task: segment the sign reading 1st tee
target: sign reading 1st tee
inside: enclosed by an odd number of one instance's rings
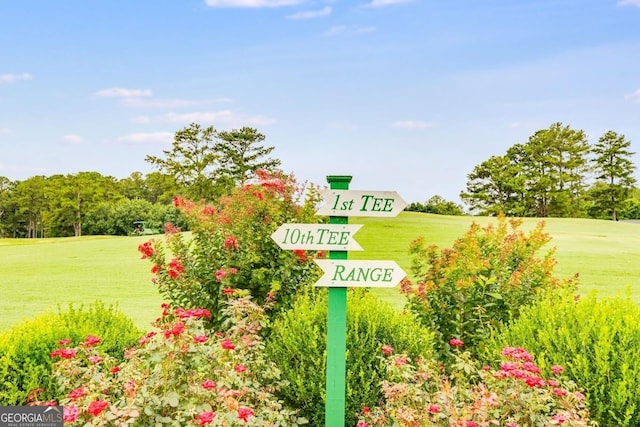
[[[345,216],[343,217],[356,216],[379,217],[394,217],[408,205],[396,192],[384,191],[365,191],[343,190],[325,190],[321,192],[325,204],[318,209],[316,213],[318,215]]]

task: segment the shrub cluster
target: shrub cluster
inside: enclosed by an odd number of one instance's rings
[[[165,303],[163,313],[156,323],[159,331],[152,331],[143,336],[136,347],[126,350],[124,361],[120,362],[96,350],[95,345],[101,341],[97,336],[88,337],[76,346],[69,346],[69,340],[60,341],[60,347],[50,354],[59,361],[55,364],[55,377],[60,384],[59,404],[64,405],[64,419],[69,425],[122,426],[245,426],[296,426],[307,422],[285,407],[272,395],[281,385],[278,368],[263,358],[263,342],[259,332],[266,319],[263,309],[250,301],[249,296],[238,296],[229,298],[224,309],[228,324],[224,333],[212,333],[205,328],[202,320],[211,316],[207,309],[171,309]]]
[[[346,425],[354,425],[360,408],[364,405],[375,405],[383,395],[378,384],[384,379],[385,369],[383,363],[377,356],[382,344],[391,344],[414,357],[430,357],[433,353],[432,334],[425,328],[421,327],[410,313],[398,311],[362,289],[351,289],[348,294],[347,310],[346,401]],[[271,329],[266,349],[267,357],[278,365],[289,385],[277,393],[288,405],[299,409],[312,425],[324,425],[325,395],[327,291],[320,290],[299,295],[292,308],[279,316]]]
[[[586,426],[590,424],[584,396],[572,382],[562,378],[562,366],[553,366],[551,378],[543,376],[532,355],[522,348],[506,347],[501,352],[503,359],[498,368],[487,366],[477,369],[467,352],[458,354],[462,341],[453,338],[451,345],[457,349],[454,363],[450,374],[446,374],[440,365],[427,359],[412,360],[405,354],[396,355],[392,346],[386,346],[381,349],[388,357],[386,361],[387,377],[382,384],[384,400],[381,406],[363,408],[357,427],[389,426],[452,426],[471,427],[490,426],[525,427],[561,425],[566,426]]]
[[[101,335],[100,350],[115,357],[122,357],[122,352],[134,343],[141,333],[129,318],[114,307],[108,307],[99,301],[85,307],[68,306],[67,310],[43,314],[19,324],[0,335],[0,405],[24,405],[36,400],[46,400],[54,398],[56,394],[56,383],[51,379],[52,363],[49,355],[56,347],[61,337],[76,340],[89,335]]]
[[[424,325],[436,332],[438,355],[443,362],[452,356],[446,341],[453,337],[463,340],[474,355],[481,346],[483,341],[489,337],[492,330],[518,315],[518,308],[533,302],[543,290],[575,286],[571,280],[561,281],[552,275],[556,262],[553,248],[540,255],[543,247],[549,243],[550,237],[544,230],[544,223],[540,223],[528,233],[519,230],[522,219],[507,219],[502,215],[497,218],[497,227],[491,224],[484,227],[474,223],[462,238],[457,240],[451,249],[440,250],[436,245],[426,246],[423,238],[418,238],[411,244],[410,251],[413,256],[411,272],[418,282],[414,284],[407,280],[401,285],[401,289],[408,297],[408,306],[417,316]]]
[[[190,239],[169,223],[165,230],[166,236],[165,243],[153,240],[139,246],[139,251],[153,263],[154,281],[162,295],[174,306],[207,308],[214,315],[210,322],[210,327],[217,328],[223,320],[218,316],[221,312],[221,296],[224,288],[247,289],[258,304],[275,301],[274,309],[286,307],[295,293],[313,281],[318,272],[311,255],[303,251],[282,251],[270,236],[282,224],[288,222],[316,223],[319,219],[314,214],[318,195],[314,188],[305,188],[298,185],[293,177],[274,175],[259,172],[254,181],[236,189],[229,195],[221,198],[216,206],[196,203],[177,197],[174,201],[176,206],[188,219],[192,233]]]
[[[539,355],[540,366],[548,372],[551,366],[558,364],[565,366],[565,374],[585,390],[592,416],[602,426],[615,426],[628,427],[640,425],[640,396],[637,392],[640,388],[640,308],[627,297],[599,299],[594,294],[578,300],[570,293],[549,295],[538,303],[522,309],[519,319],[511,323],[507,328],[490,340],[488,347],[494,350],[507,343],[525,347]]]

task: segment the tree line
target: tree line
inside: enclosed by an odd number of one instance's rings
[[[0,237],[62,237],[89,234],[127,235],[140,230],[135,226],[144,223],[145,228],[162,229],[166,221],[186,228],[186,222],[173,204],[173,198],[178,195],[194,200],[214,201],[251,176],[259,169],[274,171],[280,166],[280,160],[268,157],[274,148],[261,145],[266,137],[255,129],[246,127],[236,130],[220,132],[212,126],[206,127],[193,123],[175,133],[171,149],[163,151],[163,156],[148,156],[144,159],[158,170],[147,174],[133,172],[128,178],[118,179],[95,172],[79,172],[74,174],[45,176],[38,175],[19,182],[0,176]]]
[[[581,217],[616,220],[621,219],[640,218],[640,196],[634,175],[636,167],[632,160],[631,142],[622,135],[610,130],[604,133],[595,144],[590,144],[585,132],[557,122],[548,128],[537,131],[524,143],[518,143],[508,148],[505,154],[491,157],[475,167],[469,175],[465,190],[460,193],[461,198],[473,212],[482,215],[494,215],[501,212],[508,216],[531,217]]]
[[[161,156],[147,155],[145,160],[157,170],[147,174],[133,172],[128,178],[118,179],[95,172],[81,172],[67,175],[37,176],[21,181],[12,181],[0,175],[0,237],[59,237],[89,234],[127,235],[137,230],[136,224],[144,223],[146,228],[161,229],[167,221],[186,228],[186,223],[172,203],[173,197],[179,195],[192,200],[204,200],[213,202],[250,177],[258,170],[277,171],[281,160],[268,157],[275,148],[263,146],[265,136],[253,128],[246,127],[230,131],[218,131],[212,126],[206,127],[193,123],[175,133],[171,148],[163,151]],[[640,191],[633,176],[636,168],[631,159],[630,141],[614,131],[608,131],[591,146],[585,133],[558,122],[533,134],[526,143],[519,143],[509,147],[504,155],[492,156],[475,167],[467,177],[466,190],[459,194],[471,214],[529,217],[582,217],[604,219],[640,219]],[[463,207],[436,194],[424,203],[411,203],[406,210],[449,215],[465,214]]]

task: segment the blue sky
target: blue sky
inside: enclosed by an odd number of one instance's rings
[[[193,122],[223,130],[252,125],[263,133],[286,172],[292,172],[300,179],[323,185],[330,174],[353,174],[352,189],[397,191],[409,202],[423,202],[436,193],[455,202],[474,166],[557,121],[586,131],[592,143],[608,129],[624,134],[632,143],[632,150],[640,152],[640,0],[238,0],[126,1],[46,0],[0,0],[0,175],[17,181],[36,175],[93,171],[123,179],[135,171],[146,173],[154,170],[143,159],[170,147],[174,132]]]

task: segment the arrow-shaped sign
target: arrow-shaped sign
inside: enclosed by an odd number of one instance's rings
[[[315,261],[323,271],[324,275],[315,283],[315,286],[330,287],[393,287],[399,283],[406,275],[406,274],[395,261],[388,261],[370,260],[366,261],[356,260],[344,260],[316,259]]]
[[[354,250],[362,250],[362,247],[353,239],[353,235],[363,226],[360,224],[292,224],[282,224],[271,236],[280,248],[290,250],[296,249],[315,250],[335,250],[339,251]]]
[[[316,215],[345,216],[394,217],[408,205],[395,191],[372,191],[350,190],[322,190],[321,194],[325,203],[316,211]]]

